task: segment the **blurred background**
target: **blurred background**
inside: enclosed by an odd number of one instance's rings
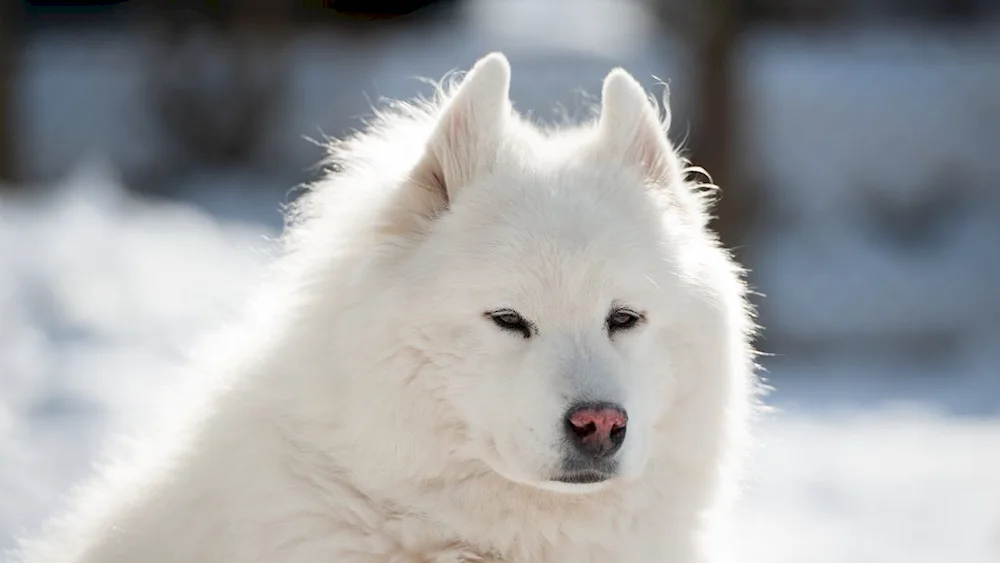
[[[91,2],[88,7],[0,0],[0,550],[12,545],[17,534],[33,532],[114,435],[138,424],[179,384],[176,365],[199,334],[233,315],[270,258],[282,223],[280,208],[319,173],[320,140],[358,128],[374,102],[430,92],[418,77],[439,78],[493,50],[504,50],[514,69],[512,96],[516,107],[543,122],[585,114],[610,67],[623,66],[659,94],[658,79],[668,83],[674,116],[671,135],[724,189],[716,227],[748,266],[765,332],[759,344],[775,410],[762,421],[761,438],[729,542],[742,561],[792,563],[995,563],[1000,560],[1000,156],[1000,3],[992,0],[288,0]]]

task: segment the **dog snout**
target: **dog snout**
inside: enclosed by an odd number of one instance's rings
[[[565,426],[567,438],[580,453],[595,459],[600,459],[612,456],[620,449],[625,439],[628,417],[624,408],[614,403],[580,403],[572,406],[567,412],[565,418]]]

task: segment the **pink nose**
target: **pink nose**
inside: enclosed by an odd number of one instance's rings
[[[568,434],[571,440],[579,449],[588,454],[597,457],[609,456],[620,448],[624,440],[628,417],[624,409],[616,405],[607,403],[583,404],[570,409],[566,417]]]

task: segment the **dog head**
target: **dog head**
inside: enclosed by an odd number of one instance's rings
[[[456,451],[481,461],[509,480],[545,489],[584,492],[639,478],[663,440],[663,426],[689,426],[691,438],[715,431],[694,415],[676,420],[679,401],[691,401],[698,386],[724,396],[724,385],[710,383],[724,377],[733,342],[730,320],[742,314],[740,301],[719,297],[739,291],[727,261],[705,229],[706,213],[701,198],[685,180],[682,163],[668,140],[658,113],[641,86],[623,70],[612,70],[603,83],[600,117],[594,123],[569,130],[545,132],[521,120],[509,102],[510,67],[503,55],[492,54],[479,61],[441,108],[419,164],[412,170],[412,186],[429,221],[420,241],[396,267],[405,289],[406,328],[425,363],[415,377],[464,428],[465,442]]]

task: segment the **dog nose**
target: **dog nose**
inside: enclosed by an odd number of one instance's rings
[[[609,457],[619,450],[624,442],[628,417],[626,411],[620,406],[610,403],[585,403],[575,405],[568,410],[565,419],[566,432],[570,441],[580,452],[595,458]]]

